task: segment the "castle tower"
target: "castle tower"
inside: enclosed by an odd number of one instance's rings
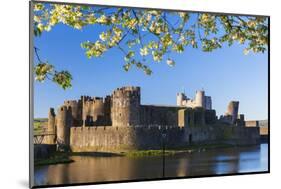
[[[82,123],[83,127],[85,126],[89,126],[90,122],[92,122],[91,117],[92,106],[93,102],[91,97],[89,96],[81,96],[82,110]]]
[[[185,105],[184,101],[188,100],[187,99],[186,95],[183,93],[177,93],[177,106],[184,106]]]
[[[72,112],[71,107],[68,107],[64,105],[60,107],[57,112],[58,116],[57,114],[57,140],[58,148],[63,147],[68,147],[70,144],[70,128],[72,125]]]
[[[104,118],[104,102],[102,97],[94,97],[92,98],[88,96],[82,96],[81,99],[83,105],[82,108],[82,113],[83,125],[86,126],[101,125],[105,125]]]
[[[104,121],[105,119],[105,125],[109,126],[112,125],[111,116],[111,111],[112,103],[111,96],[106,96],[104,102],[104,117],[105,115]]]
[[[64,105],[68,107],[71,107],[73,120],[73,126],[81,126],[82,124],[82,103],[80,99],[79,101],[73,100],[66,100],[68,101],[64,101]]]
[[[54,110],[54,108],[50,108],[48,115],[48,123],[47,127],[48,133],[52,134],[55,133],[55,122],[56,116]],[[55,142],[55,137],[52,135],[48,137],[48,144],[54,144]]]
[[[99,97],[94,97],[93,99],[93,103],[91,108],[91,112],[90,116],[92,116],[92,120],[94,125],[104,125],[104,105],[103,98]]]
[[[205,96],[205,109],[210,110],[212,110],[212,101],[211,96]]]
[[[232,118],[232,123],[236,123],[234,122],[236,121],[238,117],[239,101],[230,101],[228,105],[226,115],[231,116]]]
[[[205,92],[203,91],[196,91],[195,100],[195,107],[200,107],[205,108]]]
[[[140,87],[121,87],[123,88],[118,88],[113,92],[112,97],[112,109],[111,113],[112,121],[112,126],[124,127],[126,126],[139,125],[140,123]]]

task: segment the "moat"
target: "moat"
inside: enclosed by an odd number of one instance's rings
[[[162,157],[136,157],[138,158],[121,156],[117,157],[103,157],[81,156],[74,156],[70,158],[76,161],[74,163],[43,166],[35,167],[35,185],[71,184],[75,183],[96,182],[127,180],[163,178],[163,161]],[[215,149],[209,149],[205,151],[195,152],[188,154],[180,154],[165,157],[165,177],[183,177],[194,176],[215,175],[237,173],[268,171],[268,144],[261,144],[256,146],[246,147],[242,147]]]

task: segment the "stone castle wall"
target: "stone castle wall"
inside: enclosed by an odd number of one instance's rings
[[[237,121],[239,102],[232,101],[228,107],[227,115],[232,120],[228,124],[217,120],[216,111],[211,109],[211,98],[205,95],[204,91],[197,91],[194,102],[196,106],[191,108],[186,106],[171,106],[141,105],[140,91],[140,87],[123,87],[115,89],[111,96],[101,97],[82,96],[80,100],[76,101],[65,101],[63,106],[58,109],[56,117],[53,109],[50,110],[48,126],[48,130],[56,132],[56,140],[57,144],[68,146],[74,151],[117,151],[145,149],[162,149],[162,136],[163,128],[167,128],[166,144],[168,148],[175,148],[184,147],[190,144],[211,143],[256,144],[259,140],[259,129],[252,127],[244,127],[244,116],[240,120],[239,125]],[[187,99],[183,94],[178,96],[178,100]],[[49,137],[49,144],[55,140],[53,137]],[[207,101],[207,110],[205,107]]]
[[[178,112],[180,109],[184,109],[181,107],[164,106],[146,105],[141,105],[140,112],[140,125],[156,125],[154,124],[161,125],[174,125],[178,126]]]
[[[222,126],[217,125],[213,126],[192,127],[188,128],[172,127],[147,126],[129,127],[123,126],[117,127],[72,127],[70,133],[70,147],[73,152],[102,151],[119,151],[135,150],[162,149],[162,136],[163,128],[167,129],[166,133],[165,144],[166,148],[179,148],[184,147],[190,144],[214,144],[221,143],[219,144],[227,143],[241,145],[259,144],[259,132],[258,128],[251,128],[232,126]]]

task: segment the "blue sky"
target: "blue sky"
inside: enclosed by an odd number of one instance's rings
[[[73,77],[72,89],[64,90],[55,84],[49,81],[43,83],[35,82],[34,99],[34,113],[35,117],[47,117],[49,107],[57,108],[67,99],[79,99],[81,95],[98,96],[104,96],[111,93],[115,88],[128,85],[141,87],[141,104],[176,105],[176,93],[180,91],[184,88],[187,95],[193,98],[196,90],[204,89],[207,95],[212,96],[213,108],[217,110],[217,115],[221,115],[225,112],[227,105],[230,100],[240,100],[240,106],[239,112],[245,114],[246,119],[267,119],[268,103],[268,60],[267,53],[251,54],[243,55],[243,46],[235,44],[229,48],[227,44],[221,49],[216,50],[210,53],[203,52],[199,49],[187,48],[183,54],[171,54],[171,56],[176,62],[175,67],[169,67],[164,59],[161,63],[150,62],[149,65],[153,71],[152,76],[147,76],[140,70],[133,68],[128,72],[125,72],[122,67],[124,63],[123,55],[118,50],[114,49],[107,52],[100,58],[95,58],[89,59],[85,56],[84,51],[79,45],[86,40],[95,41],[102,28],[95,26],[86,27],[81,30],[76,30],[62,24],[58,24],[49,32],[44,32],[41,37],[36,37],[34,41],[36,47],[40,49],[39,53],[42,60],[47,60],[54,65],[57,70],[69,70]]]

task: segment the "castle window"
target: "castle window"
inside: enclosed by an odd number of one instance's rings
[[[121,113],[119,115],[121,118]]]

